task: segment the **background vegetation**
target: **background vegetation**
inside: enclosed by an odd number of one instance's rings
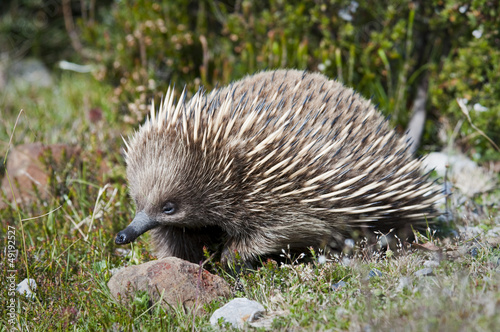
[[[135,100],[144,105],[152,96],[158,97],[171,82],[196,90],[201,83],[208,89],[259,70],[288,67],[318,71],[352,86],[379,105],[381,110],[391,115],[395,124],[406,127],[418,85],[423,80],[429,80],[428,124],[426,128],[425,145],[438,146],[436,123],[444,116],[449,122],[448,132],[463,116],[454,99],[465,98],[473,105],[479,104],[485,107],[473,113],[474,121],[496,142],[500,141],[500,105],[500,37],[498,29],[500,22],[499,7],[492,1],[459,2],[448,0],[407,1],[395,0],[381,2],[374,0],[358,1],[226,1],[158,1],[142,0],[123,2],[106,13],[107,21],[101,20],[101,24],[83,25],[84,39],[89,47],[100,53],[99,62],[105,64],[104,77],[118,85],[117,97],[123,104]],[[458,140],[469,149],[478,149],[476,158],[500,157],[487,152],[490,146],[483,137],[476,135],[468,123],[463,123]],[[136,107],[129,107],[129,111],[136,111]]]
[[[202,84],[208,90],[259,70],[286,67],[319,71],[348,85],[374,101],[402,133],[407,127],[419,87],[427,90],[427,117],[420,154],[452,145],[483,164],[499,162],[500,154],[466,119],[456,100],[465,99],[472,123],[498,144],[500,137],[500,8],[496,0],[281,1],[149,0],[98,1],[92,0],[2,0],[0,7],[0,84],[0,141],[0,156],[6,156],[11,146],[32,142],[76,144],[83,150],[78,162],[52,166],[50,159],[45,162],[49,168],[64,171],[52,173],[49,197],[41,197],[22,207],[11,203],[0,209],[3,247],[9,225],[16,227],[17,249],[17,283],[27,277],[34,278],[39,286],[35,300],[17,295],[18,327],[29,330],[143,330],[210,329],[207,316],[196,317],[180,308],[169,314],[148,307],[148,301],[139,295],[130,306],[119,305],[110,296],[106,286],[113,268],[150,260],[147,234],[129,251],[116,251],[113,236],[131,220],[134,210],[127,193],[120,139],[132,132],[143,118],[152,98],[158,101],[171,83],[195,92]],[[419,330],[491,330],[500,325],[500,252],[497,244],[487,242],[482,234],[442,241],[428,234],[420,240],[438,245],[439,250],[410,251],[406,246],[399,247],[399,255],[373,254],[361,247],[352,259],[337,258],[333,264],[291,264],[281,267],[268,263],[257,272],[240,276],[244,288],[235,295],[255,298],[276,314],[275,329],[300,328],[324,330],[398,329]],[[489,232],[500,224],[498,209],[499,192],[493,191],[459,201],[462,213],[455,223]],[[54,82],[49,87],[14,84],[10,67],[27,57],[41,58],[51,71]],[[61,59],[93,67],[89,74],[61,70]],[[432,277],[418,278],[413,274],[430,262],[437,262]],[[7,276],[6,250],[0,253],[3,286]],[[1,307],[0,329],[13,328],[5,324],[5,308]],[[381,277],[367,278],[374,268],[383,272]],[[344,280],[346,285],[335,291],[330,286]],[[221,304],[216,302],[206,310],[209,314]],[[5,159],[0,168],[0,176],[5,178]],[[0,298],[7,299],[7,289],[2,287]],[[232,276],[224,277],[234,285]]]

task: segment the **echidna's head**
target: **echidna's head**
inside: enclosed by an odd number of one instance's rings
[[[222,184],[227,187],[227,174],[216,171],[222,165],[231,160],[224,160],[224,155],[217,156],[209,155],[196,144],[190,144],[175,129],[170,130],[142,127],[127,144],[128,149],[126,153],[127,172],[130,194],[136,205],[136,216],[128,227],[117,234],[115,241],[118,245],[132,242],[143,233],[156,227],[171,226],[186,230],[193,229],[202,229],[208,226],[218,226],[223,218],[231,214],[227,209],[232,205],[233,198],[227,196]]]

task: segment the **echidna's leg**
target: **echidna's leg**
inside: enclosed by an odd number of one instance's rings
[[[217,245],[220,238],[220,230],[216,228],[212,228],[208,227],[202,230],[187,229],[170,226],[162,226],[152,230],[151,233],[153,242],[156,248],[156,253],[159,258],[173,256],[181,258],[195,263],[199,263],[205,259],[204,254],[204,248],[211,250]]]
[[[242,263],[246,266],[251,266],[251,264],[257,260],[259,256],[269,254],[272,250],[268,243],[259,236],[252,237],[231,238],[227,241],[221,255],[221,261],[224,266]]]

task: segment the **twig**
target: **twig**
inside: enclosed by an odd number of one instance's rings
[[[20,221],[27,221],[36,219],[47,216],[53,213],[63,207],[62,206],[61,204],[60,206],[42,215],[37,216],[23,219]]]
[[[103,210],[101,200],[102,195],[103,195],[106,190],[109,186],[110,186],[108,182],[104,187],[100,188],[98,194],[95,205],[90,221],[87,235],[84,236],[84,240],[87,241],[88,239],[93,226],[94,220],[96,219],[96,215]],[[110,201],[114,200],[114,195],[111,196]],[[107,209],[105,208],[110,206],[105,206],[104,210],[106,210]],[[116,194],[116,192],[113,193]]]
[[[456,100],[460,108],[465,115],[469,123],[478,133],[484,137],[493,145],[496,150],[500,152],[500,148],[486,135],[483,131],[473,124],[469,114],[469,112],[463,100],[462,100],[458,98]]]
[[[201,67],[200,65],[200,71],[202,78],[203,85],[208,83],[207,78],[208,80],[208,70],[209,58],[208,43],[206,37],[202,34],[199,38],[200,42],[202,46],[203,54],[203,63]]]
[[[63,0],[62,2],[62,6],[65,26],[66,30],[67,31],[71,41],[72,46],[77,52],[81,54],[82,52],[83,47],[78,37],[77,33],[75,29],[72,13],[71,9],[70,0]]]

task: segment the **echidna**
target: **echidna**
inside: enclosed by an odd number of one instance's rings
[[[421,160],[413,158],[407,151],[409,146],[407,137],[397,135],[371,103],[349,88],[320,74],[289,70],[279,70],[259,73],[207,94],[200,91],[187,102],[185,92],[179,102],[174,102],[174,93],[170,89],[157,114],[152,105],[150,118],[126,143],[127,174],[130,192],[138,211],[131,224],[117,235],[115,242],[119,245],[129,243],[150,229],[158,257],[175,256],[194,262],[202,261],[204,248],[222,244],[221,261],[232,260],[236,251],[246,263],[258,257],[280,253],[282,249],[300,250],[310,247],[336,248],[357,231],[401,229],[423,222],[433,214],[433,204],[439,197],[439,190],[421,172]]]

